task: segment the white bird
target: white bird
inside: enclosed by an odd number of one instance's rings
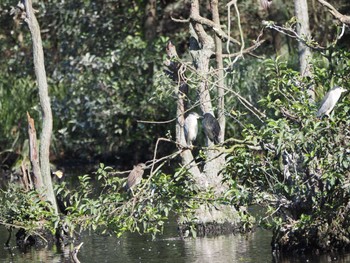
[[[195,141],[198,133],[198,122],[197,120],[202,117],[201,116],[195,112],[191,112],[187,117],[185,120],[184,127],[186,141],[188,146],[191,147],[192,147],[193,141]]]
[[[333,88],[326,94],[321,103],[321,105],[317,113],[317,117],[320,117],[324,115],[330,116],[329,115],[334,108],[336,104],[340,98],[342,93],[347,91],[347,90],[339,86],[336,86]]]

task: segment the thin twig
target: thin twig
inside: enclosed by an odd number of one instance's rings
[[[227,54],[223,54],[223,56],[224,58],[239,57],[239,56],[244,54],[248,54],[255,50],[256,49],[266,41],[266,38],[255,43],[254,45],[247,48],[238,52],[234,53]],[[230,65],[229,67],[233,65],[235,63],[230,63]]]
[[[171,123],[177,120],[175,119],[177,118],[174,118],[169,120],[163,121],[155,121],[141,120],[137,120],[138,123],[142,123],[153,124],[164,124]]]

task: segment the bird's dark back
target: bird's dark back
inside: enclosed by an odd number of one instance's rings
[[[214,141],[215,145],[219,143],[218,137],[221,131],[220,125],[219,124],[215,117],[210,113],[205,113],[203,117],[203,127],[206,134],[211,141]]]

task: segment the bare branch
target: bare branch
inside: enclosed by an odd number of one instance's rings
[[[249,54],[256,49],[266,41],[266,39],[262,39],[264,40],[256,41],[254,45],[247,48],[241,51],[235,53],[227,54],[223,54],[223,56],[224,58],[229,57],[235,57],[240,56],[244,54]]]
[[[334,7],[331,4],[324,0],[318,0],[319,3],[328,8],[330,13],[341,22],[345,24],[350,25],[350,16],[347,16],[342,14]]]
[[[320,46],[317,42],[313,41],[310,39],[306,39],[300,36],[293,28],[289,28],[277,25],[272,21],[263,21],[263,23],[266,27],[267,28],[273,29],[287,36],[295,39],[300,42],[301,42],[308,47],[318,51],[323,51],[327,49],[328,48]]]
[[[230,9],[232,4],[234,5],[237,17],[238,22],[237,20],[238,28],[240,33],[241,43],[241,51],[240,49],[241,53],[244,49],[244,44],[243,31],[241,26],[240,15],[239,10],[237,4],[237,0],[232,0],[234,1],[230,1],[227,5],[228,10],[228,14],[230,14]],[[230,24],[230,21],[229,22]]]
[[[189,23],[190,22],[190,18],[184,19],[179,19],[172,17],[171,18],[174,22],[183,23]]]
[[[138,123],[142,123],[153,124],[165,124],[173,122],[177,119],[177,117],[169,120],[163,121],[153,121],[141,120],[137,120]]]
[[[195,11],[192,11],[190,17],[191,20],[201,25],[205,25],[211,28],[222,41],[229,41],[238,45],[241,45],[241,43],[237,40],[229,36],[219,27],[213,21],[208,19],[201,16],[200,15],[198,11],[194,12]],[[195,10],[199,10],[199,7],[198,9]],[[196,4],[198,3],[193,3]]]

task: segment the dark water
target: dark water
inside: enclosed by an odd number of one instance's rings
[[[128,234],[119,239],[111,236],[104,236],[85,233],[82,237],[83,245],[79,252],[78,256],[81,262],[87,263],[92,262],[121,262],[125,263],[138,262],[206,262],[210,263],[221,262],[272,262],[272,257],[270,251],[270,242],[271,234],[264,230],[258,230],[254,233],[246,235],[232,235],[209,238],[203,238],[180,240],[177,236],[176,229],[169,225],[170,231],[152,241],[149,236],[140,236],[137,234]],[[56,247],[49,249],[30,249],[24,253],[16,248],[13,240],[11,241],[12,249],[6,249],[2,246],[0,250],[0,262],[69,262],[69,247],[64,251]],[[0,241],[2,245],[6,240],[7,232],[2,226],[0,229]]]
[[[179,263],[183,262],[206,263],[223,263],[227,262],[238,263],[244,262],[259,263],[271,262],[292,263],[314,262],[321,263],[331,262],[350,263],[350,254],[340,255],[305,256],[301,255],[293,255],[284,257],[277,260],[273,258],[270,245],[272,232],[258,228],[255,232],[244,235],[239,234],[214,237],[181,240],[178,236],[177,229],[175,223],[167,223],[164,234],[153,240],[147,235],[142,236],[132,233],[128,233],[119,239],[114,236],[105,236],[92,233],[83,233],[80,240],[84,243],[79,252],[78,257],[82,263],[122,262],[123,263],[145,262],[156,263]],[[55,262],[60,263],[71,262],[69,252],[74,247],[68,246],[63,249],[56,246],[40,249],[30,248],[25,251],[19,250],[16,246],[14,237],[12,237],[10,244],[10,248],[5,248],[4,245],[8,237],[8,233],[4,226],[0,226],[0,263],[7,262],[21,263],[24,262]]]
[[[271,232],[261,229],[247,235],[231,235],[208,238],[187,239],[183,241],[177,237],[176,230],[173,226],[169,225],[168,232],[152,241],[150,237],[136,234],[128,234],[118,239],[112,236],[104,236],[93,234],[84,233],[82,236],[83,245],[79,252],[78,257],[82,263],[123,262],[123,263],[146,262],[158,263],[162,262],[175,263],[187,262],[204,263],[216,263],[231,262],[235,263],[248,262],[256,263],[263,262],[301,263],[304,262],[350,262],[350,255],[327,255],[314,257],[308,256],[291,256],[275,261],[272,257],[270,245]],[[7,238],[7,232],[4,227],[0,227],[0,242],[2,245],[0,249],[0,262],[70,262],[69,251],[71,247],[67,247],[63,250],[57,247],[38,249],[31,248],[26,251],[22,251],[16,248],[14,239],[11,240],[11,248],[4,248],[4,244]]]
[[[141,236],[137,234],[129,233],[118,239],[113,236],[106,236],[84,233],[81,239],[84,243],[79,252],[78,257],[82,263],[120,262],[125,263],[144,262],[161,263],[165,262],[172,263],[190,262],[201,263],[217,263],[230,262],[235,263],[248,262],[257,263],[272,262],[291,263],[314,262],[324,263],[329,262],[350,262],[350,254],[340,255],[305,256],[299,255],[295,255],[287,256],[278,260],[273,259],[270,246],[271,236],[270,232],[262,229],[258,229],[253,233],[245,235],[238,234],[207,238],[203,238],[180,240],[177,236],[175,225],[169,224],[166,232],[153,241],[149,236]],[[7,232],[5,228],[0,226],[0,262],[12,262],[16,263],[29,262],[71,262],[69,252],[72,246],[68,246],[62,250],[60,247],[56,247],[37,249],[31,248],[26,251],[21,251],[16,247],[14,238],[11,239],[10,248],[5,248],[4,244],[7,238]]]

